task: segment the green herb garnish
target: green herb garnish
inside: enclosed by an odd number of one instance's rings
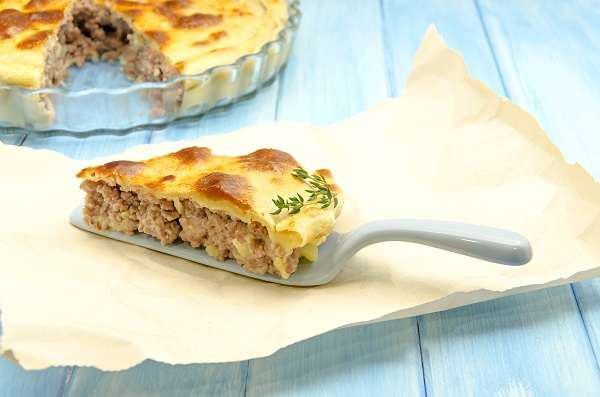
[[[277,198],[272,200],[277,210],[271,213],[274,215],[280,214],[282,210],[287,209],[290,215],[298,213],[303,206],[310,204],[319,204],[321,208],[327,208],[333,204],[334,208],[338,206],[338,199],[335,193],[332,192],[324,176],[316,174],[309,174],[303,167],[298,167],[292,171],[292,176],[303,180],[311,187],[305,190],[309,195],[306,200],[300,193],[285,199],[278,194]]]

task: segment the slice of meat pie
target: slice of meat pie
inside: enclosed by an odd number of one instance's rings
[[[190,147],[180,151],[140,162],[130,161],[115,161],[100,166],[85,168],[77,175],[84,180],[81,186],[87,193],[84,209],[84,221],[99,230],[114,230],[130,234],[140,232],[153,236],[166,245],[180,239],[196,247],[203,247],[212,256],[220,260],[233,259],[249,271],[261,274],[269,273],[288,278],[296,269],[301,256],[309,260],[316,260],[317,248],[333,230],[335,220],[342,207],[342,192],[333,182],[332,173],[326,169],[310,174],[290,154],[274,149],[261,149],[246,155],[234,157],[212,155],[210,148]]]

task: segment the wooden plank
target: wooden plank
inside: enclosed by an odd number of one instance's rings
[[[598,385],[598,374],[576,304],[568,286],[546,291],[508,298],[447,312],[419,317],[420,336],[427,394],[448,396],[509,395],[521,396],[538,395],[589,395]],[[384,1],[384,16],[386,20],[386,42],[396,66],[390,73],[397,87],[402,87],[410,69],[405,60],[410,59],[420,36],[428,23],[434,22],[450,46],[463,53],[470,71],[500,95],[512,95],[512,90],[504,90],[507,83],[499,72],[502,58],[488,44],[487,33],[479,18],[481,10],[474,3],[453,2],[451,7],[440,1],[429,1],[426,6],[412,7],[406,2]],[[518,12],[520,6],[516,3],[508,8],[504,2],[495,6],[508,12]],[[531,42],[530,35],[517,37],[523,42]],[[504,17],[502,23],[507,24]]]
[[[17,396],[21,397],[56,396],[60,396],[64,389],[65,381],[69,376],[72,369],[69,367],[59,367],[41,371],[26,371],[14,363],[4,358],[0,358],[0,397],[13,397]]]
[[[0,397],[6,397],[21,396],[25,397],[50,396],[57,396],[61,395],[67,380],[72,372],[72,367],[60,367],[39,371],[26,371],[15,363],[3,356],[0,356]],[[0,344],[2,335],[2,325],[0,321]]]
[[[114,136],[108,135],[97,135],[86,137],[79,137],[50,134],[38,134],[28,136],[23,143],[23,146],[55,150],[68,156],[79,159],[91,159],[95,157],[107,155],[120,152],[132,146],[150,142],[150,131],[136,131],[125,135]]]
[[[600,379],[593,354],[587,343],[584,327],[569,287],[563,286],[555,288],[501,299],[425,316],[419,319],[419,326],[428,395],[461,397],[468,396],[599,396]]]
[[[418,336],[414,319],[406,319],[337,330],[288,347],[267,358],[252,360],[249,369],[246,395],[250,397],[271,395],[300,396],[385,396],[397,395],[409,397],[414,396],[425,396],[422,378],[421,358],[418,348]]]
[[[338,121],[351,116],[367,108],[387,96],[387,87],[383,46],[381,35],[381,15],[377,2],[360,0],[334,1],[311,0],[302,2],[301,9],[303,16],[287,70],[282,81],[281,95],[278,104],[277,119],[322,124]]]
[[[597,362],[600,363],[600,280],[594,279],[574,284],[573,287],[577,302],[583,318],[584,324],[590,340]]]
[[[512,100],[533,113],[553,140],[569,160],[576,160],[589,170],[596,178],[600,180],[600,135],[597,130],[600,125],[600,78],[598,72],[600,61],[600,30],[597,25],[600,18],[600,9],[597,2],[581,0],[566,2],[556,2],[549,6],[547,2],[541,0],[524,2],[512,0],[502,2],[479,0],[483,20],[499,66],[503,76],[508,93]]]
[[[25,134],[19,133],[5,132],[0,129],[0,142],[7,144],[17,145],[18,146],[22,144],[22,143],[25,139]]]
[[[543,1],[520,2],[512,0],[499,4],[493,1],[481,0],[480,8],[490,41],[497,55],[498,64],[503,74],[508,92],[517,103],[533,113],[569,160],[581,163],[600,182],[600,135],[597,130],[600,123],[600,77],[598,73],[600,33],[598,26],[600,11],[596,2],[580,0],[567,3],[559,2],[550,7]],[[600,280],[591,280],[574,285],[574,290],[588,335],[599,363],[600,361],[600,313],[597,304],[600,300]]]
[[[421,2],[417,5],[411,0],[382,0],[383,10],[385,43],[390,67],[388,71],[392,95],[397,96],[401,94],[412,65],[412,60],[429,25],[434,24],[450,47],[459,51],[464,57],[470,72],[475,77],[481,80],[498,94],[504,95],[501,79],[497,71],[491,50],[488,45],[479,17],[477,9],[472,2],[460,1],[431,0]]]
[[[167,396],[171,397],[184,396],[243,396],[247,367],[238,363],[226,364],[178,365],[162,364],[149,360],[128,370],[116,372],[104,372],[91,368],[79,368],[74,375],[71,382],[65,390],[65,396],[86,396],[91,397],[98,396]]]

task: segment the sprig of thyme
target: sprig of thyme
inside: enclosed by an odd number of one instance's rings
[[[309,195],[306,200],[300,193],[285,199],[278,194],[277,198],[272,200],[277,210],[271,213],[274,215],[280,214],[285,208],[290,215],[298,213],[303,206],[310,204],[320,204],[320,208],[329,208],[333,203],[334,209],[338,204],[338,199],[335,193],[332,192],[324,176],[316,174],[309,174],[303,167],[298,167],[292,171],[292,176],[303,180],[311,187],[305,190]]]

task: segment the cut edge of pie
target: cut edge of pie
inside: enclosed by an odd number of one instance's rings
[[[127,16],[104,5],[98,4],[92,0],[75,0],[65,11],[64,18],[55,35],[51,36],[46,44],[46,55],[43,86],[58,86],[66,79],[69,66],[76,65],[80,67],[87,61],[121,61],[124,71],[128,77],[134,81],[166,81],[179,75],[178,71],[160,51],[156,42],[150,40],[129,21]]]

